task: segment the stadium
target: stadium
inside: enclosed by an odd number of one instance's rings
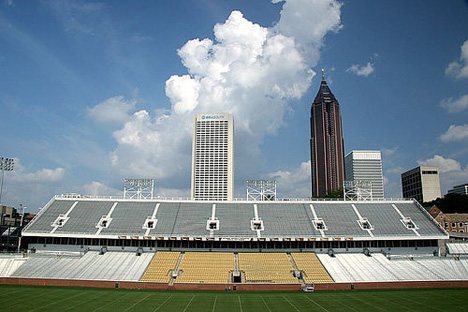
[[[81,196],[60,195],[52,198],[23,232],[22,245],[27,251],[21,255],[1,256],[0,261],[0,284],[11,284],[116,288],[184,290],[330,290],[405,288],[468,287],[468,244],[449,243],[449,234],[414,200],[347,201],[343,200],[290,201],[198,201],[167,199],[148,199],[96,198]]]

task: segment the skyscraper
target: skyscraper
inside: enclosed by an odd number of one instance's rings
[[[441,197],[440,180],[438,167],[420,166],[405,172],[401,174],[402,189],[403,197],[406,198],[414,198],[422,204],[424,202],[429,202],[436,199]]]
[[[373,199],[383,199],[384,197],[383,177],[382,168],[381,152],[377,150],[353,150],[345,156],[345,175],[346,181],[363,181],[371,183],[371,193]]]
[[[322,70],[322,78],[319,90],[311,108],[310,127],[311,125],[311,137],[310,141],[311,159],[312,197],[322,197],[329,193],[343,188],[344,172],[344,143],[342,131],[342,123],[340,110],[340,106],[338,102],[328,86],[324,74],[324,70]]]
[[[233,200],[233,195],[234,174],[233,171],[233,151],[234,147],[233,140],[233,116],[229,114],[196,114],[194,122],[192,153],[192,169],[191,198],[195,200]]]

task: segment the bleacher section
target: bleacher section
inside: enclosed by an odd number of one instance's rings
[[[180,252],[172,252],[158,251],[154,256],[151,261],[145,272],[140,280],[143,281],[164,282],[168,283],[171,279],[170,272],[176,268],[180,256]]]
[[[396,203],[395,205],[401,212],[405,217],[411,218],[413,222],[418,225],[418,233],[424,235],[436,235],[441,231],[438,228],[439,225],[435,223],[437,222],[418,204],[412,203]],[[437,226],[431,226],[431,223],[435,224]]]
[[[212,208],[210,204],[204,203],[180,203],[178,209],[176,221],[172,230],[172,235],[181,236],[203,236],[207,235],[206,226],[206,220],[210,217]]]
[[[34,219],[34,226],[29,229],[29,232],[34,233],[50,233],[52,229],[51,224],[56,220],[59,215],[64,214],[76,203],[73,201],[66,201],[54,200],[50,205],[40,211],[38,215]]]
[[[286,237],[295,236],[305,237],[312,234],[317,236],[321,233],[315,230],[314,226],[310,220],[312,219],[306,210],[310,208],[303,204],[293,204],[277,203],[273,205],[263,204],[257,204],[258,207],[259,217],[263,220],[265,229],[262,234],[266,236],[288,236]]]
[[[220,226],[219,230],[215,231],[215,237],[252,237],[253,233],[249,226],[239,226],[251,221],[245,221],[254,218],[254,212],[251,204],[245,204],[241,203],[236,205],[234,210],[231,203],[216,203],[216,216],[220,221]]]
[[[374,235],[383,237],[388,236],[417,236],[413,231],[409,231],[400,221],[401,217],[393,207],[391,203],[356,203],[355,205],[362,216],[368,219],[374,227],[373,231]]]
[[[111,201],[80,201],[72,210],[69,215],[70,219],[65,223],[63,227],[59,227],[55,232],[57,234],[69,233],[74,234],[84,234],[91,235],[96,233],[97,231],[96,225],[99,221],[102,216],[108,214],[115,202]]]
[[[313,205],[318,217],[323,219],[328,228],[328,230],[324,233],[328,236],[359,236],[370,237],[367,231],[363,231],[360,227],[357,221],[358,217],[350,203],[339,203],[324,203],[319,205],[315,204]],[[372,225],[374,220],[369,220]]]
[[[144,236],[146,229],[141,228],[143,225],[147,217],[152,215],[152,213],[155,207],[155,203],[147,202],[143,202],[136,205],[130,202],[119,202],[111,215],[112,221],[108,228],[103,228],[101,232],[102,235],[128,235],[130,236],[137,235]]]
[[[153,253],[145,253],[140,256],[136,256],[135,253],[125,252],[108,252],[102,255],[95,251],[89,251],[83,256],[66,256],[58,254],[48,254],[44,255],[40,254],[31,254],[28,260],[15,271],[11,276],[14,277],[37,278],[76,279],[94,280],[138,281],[153,257]]]
[[[336,254],[333,258],[325,254],[318,254],[319,259],[336,282],[370,282],[393,281],[427,281],[450,280],[463,280],[468,278],[468,259],[456,260],[448,258],[440,258],[436,257],[426,258],[415,258],[411,260],[408,258],[400,258],[396,260],[390,260],[382,254],[374,254],[370,257],[363,254]]]
[[[26,259],[21,256],[15,255],[4,255],[0,256],[0,277],[6,277],[11,276],[11,274],[15,272],[19,267],[25,263]]]
[[[447,247],[450,254],[457,255],[468,255],[468,243],[446,243]]]
[[[164,283],[214,283],[231,284],[231,272],[239,270],[242,274],[242,283],[273,283],[296,284],[301,281],[291,274],[296,270],[302,271],[302,279],[306,284],[327,283],[382,282],[405,281],[455,281],[468,279],[468,259],[463,258],[424,256],[394,256],[390,259],[380,253],[375,253],[368,256],[362,253],[337,253],[332,257],[327,254],[318,254],[306,252],[298,253],[291,253],[289,258],[288,253],[238,253],[237,269],[235,253],[199,252],[175,252],[159,251],[155,253],[143,253],[140,257],[131,252],[123,252],[109,251],[102,255],[97,251],[89,251],[83,255],[48,253],[31,254],[28,258],[1,256],[0,261],[0,277],[40,278],[94,280],[159,282]],[[180,273],[174,281],[171,275],[172,271]]]
[[[234,253],[220,253],[198,252],[186,252],[182,261],[180,268],[181,274],[176,280],[176,283],[231,283],[230,272],[234,270]]]
[[[173,236],[173,232],[175,224],[176,223],[180,205],[180,203],[174,202],[161,202],[156,215],[156,218],[158,221],[155,229],[152,229],[149,233],[149,235],[168,236]]]
[[[333,281],[332,277],[328,273],[325,268],[317,257],[316,253],[291,253],[291,257],[292,256],[296,265],[299,270],[303,271],[304,276],[303,277],[304,282],[309,283],[332,283]]]
[[[239,270],[244,272],[245,280],[247,282],[288,283],[298,283],[298,280],[292,274],[293,268],[286,253],[239,253],[238,256]]]
[[[308,202],[210,202],[150,200],[140,201],[118,199],[98,200],[82,198],[54,198],[25,229],[23,233],[24,237],[48,234],[48,237],[65,237],[69,235],[75,237],[103,237],[117,239],[121,236],[175,237],[179,239],[185,237],[210,238],[226,238],[238,240],[265,238],[267,240],[276,240],[282,238],[308,240],[312,238],[333,237],[347,238],[352,237],[364,240],[372,236],[411,238],[418,237],[435,240],[448,238],[447,233],[441,228],[415,203],[411,201],[350,202],[340,201],[328,202],[324,201]],[[251,230],[251,220],[255,217],[254,206],[257,206],[258,216],[263,222],[263,231]],[[417,232],[407,229],[401,221],[402,217],[395,208],[396,206],[404,217],[409,217],[418,227]],[[327,228],[323,233],[315,229],[313,223],[314,217],[323,219]],[[213,210],[215,219],[219,221],[219,228],[211,231],[207,229],[207,220],[212,217]],[[374,228],[370,231],[361,229],[358,214],[369,221]],[[146,219],[154,214],[155,228],[147,229],[142,228]],[[62,226],[51,226],[60,215],[66,215],[67,219]],[[96,226],[104,215],[111,218],[106,227]]]

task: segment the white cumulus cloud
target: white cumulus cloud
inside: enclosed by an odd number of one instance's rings
[[[105,184],[101,182],[94,181],[90,183],[82,186],[84,195],[91,196],[118,196],[118,195],[122,196],[123,194],[123,188],[122,190],[118,190],[114,188],[110,187]]]
[[[11,179],[16,182],[27,183],[52,183],[61,181],[64,177],[65,173],[65,169],[60,167],[53,169],[46,168],[40,169],[34,172],[29,172],[21,163],[19,158],[15,158],[13,171],[11,173]]]
[[[461,54],[459,60],[450,63],[447,67],[445,71],[446,75],[451,76],[457,79],[468,78],[468,40],[466,40],[461,47]]]
[[[284,115],[291,110],[290,101],[302,97],[308,89],[315,74],[312,69],[317,63],[326,33],[340,30],[340,4],[335,1],[318,1],[290,0],[284,3],[280,19],[274,27],[266,28],[248,20],[238,11],[233,11],[225,22],[214,26],[214,39],[191,39],[177,51],[188,74],[171,76],[166,82],[166,94],[171,104],[170,109],[153,111],[135,111],[117,132],[112,133],[119,146],[111,154],[112,165],[123,176],[148,177],[164,180],[179,181],[177,188],[183,189],[190,185],[191,145],[193,118],[196,113],[230,113],[234,116],[236,148],[236,175],[247,175],[248,168],[260,154],[260,146],[265,136],[276,134],[284,122]]]
[[[303,54],[308,56],[312,66],[315,66],[320,56],[320,49],[323,45],[324,39],[329,32],[337,32],[342,28],[341,19],[341,2],[330,0],[295,0],[293,1],[285,1],[279,22],[273,27],[273,32],[277,32],[289,37],[294,38],[300,49]],[[275,2],[283,2],[281,1],[272,1]]]
[[[466,94],[457,99],[454,99],[451,97],[447,99],[442,100],[441,105],[444,108],[450,113],[458,113],[463,111],[468,110],[468,94]]]
[[[370,62],[369,61],[366,65],[362,65],[354,64],[347,69],[346,72],[350,72],[355,74],[359,76],[363,76],[366,77],[370,75],[370,74],[374,72],[374,64],[373,64]]]
[[[295,168],[289,171],[278,171],[267,175],[268,179],[277,181],[277,194],[278,198],[284,197],[288,197],[305,198],[307,194],[311,194],[311,182],[310,177],[311,167],[311,161],[302,162],[298,168]]]
[[[180,198],[185,199],[190,198],[190,189],[186,189],[166,188],[162,188],[162,187],[156,189],[156,195],[161,197],[168,198]]]
[[[126,101],[123,96],[116,96],[108,99],[102,102],[91,108],[88,108],[88,115],[92,118],[98,122],[104,123],[117,124],[121,124],[129,119],[129,112],[134,108],[136,104],[135,100]]]
[[[463,124],[465,125],[451,125],[447,131],[445,133],[440,136],[440,140],[445,143],[449,142],[453,142],[462,141],[468,138],[468,124]]]
[[[454,171],[459,171],[461,170],[461,166],[459,162],[453,159],[447,158],[443,158],[445,157],[438,155],[433,156],[435,157],[425,160],[421,160],[417,162],[421,166],[434,166],[439,168],[439,173],[444,173]]]

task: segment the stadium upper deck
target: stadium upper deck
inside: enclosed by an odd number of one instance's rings
[[[379,201],[284,201],[263,202],[233,201],[228,202],[160,200],[98,199],[92,198],[67,198],[55,196],[23,231],[23,237],[76,238],[123,240],[177,240],[200,241],[380,241],[398,240],[403,241],[448,239],[448,234],[415,202],[407,200]]]

